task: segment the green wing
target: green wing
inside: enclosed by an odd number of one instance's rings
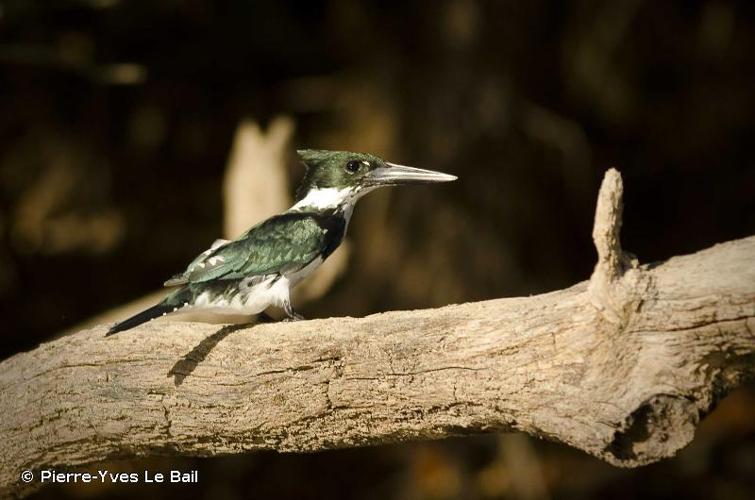
[[[252,228],[238,239],[227,243],[221,243],[217,247],[198,256],[181,275],[177,275],[166,282],[166,286],[205,282],[213,280],[228,280],[295,270],[307,265],[319,255],[324,245],[325,233],[316,220],[306,214],[291,213],[273,217]]]

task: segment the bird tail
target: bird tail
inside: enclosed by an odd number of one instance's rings
[[[174,306],[167,304],[167,301],[163,301],[135,315],[113,325],[105,335],[108,336],[133,328],[139,325],[174,311]]]

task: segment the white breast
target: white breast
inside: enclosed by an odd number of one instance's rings
[[[260,280],[260,277],[252,277],[242,280],[238,284],[238,291],[229,298],[221,294],[212,294],[208,292],[204,292],[197,297],[190,308],[221,314],[258,314],[271,306],[283,307],[284,303],[289,300],[290,289],[315,271],[323,262],[322,257],[318,257],[304,267],[291,273],[286,273],[282,276],[271,275]]]
[[[239,289],[230,299],[222,295],[214,296],[207,292],[203,292],[196,298],[192,307],[210,312],[222,314],[258,314],[271,306],[282,307],[289,296],[291,286],[288,277],[272,275],[261,281],[250,278],[241,281],[238,285]],[[252,281],[258,281],[252,285]]]

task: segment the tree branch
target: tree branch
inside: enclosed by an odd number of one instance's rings
[[[616,465],[633,467],[669,457],[691,441],[696,426],[717,400],[755,372],[755,237],[724,243],[695,254],[641,267],[621,250],[618,237],[621,220],[621,177],[609,170],[600,192],[594,234],[599,260],[591,280],[560,291],[532,297],[493,300],[425,310],[391,312],[360,318],[334,318],[292,323],[264,324],[246,328],[157,321],[106,339],[103,326],[62,338],[0,362],[0,495],[24,493],[20,471],[68,467],[120,457],[158,454],[211,456],[256,450],[307,451],[486,432],[517,430],[569,444]]]

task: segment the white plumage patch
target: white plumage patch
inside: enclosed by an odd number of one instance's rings
[[[355,203],[362,197],[377,188],[375,187],[367,188],[346,188],[342,189],[330,188],[322,188],[310,190],[305,197],[290,208],[289,211],[319,210],[341,208],[343,211],[343,216],[346,222],[346,229],[347,229],[352,215]]]
[[[220,314],[258,314],[271,306],[282,307],[290,300],[290,290],[317,269],[324,260],[318,257],[301,269],[283,276],[275,275],[249,277],[238,282],[238,288],[233,294],[213,293],[209,290],[198,295],[187,309],[205,311]],[[182,312],[180,308],[175,312]]]
[[[199,309],[221,314],[258,314],[271,306],[282,307],[285,302],[289,300],[290,284],[288,278],[271,275],[260,281],[259,277],[242,280],[239,284],[238,290],[233,294],[229,296],[221,294],[216,295],[206,291],[197,296],[191,305],[191,309]]]
[[[319,188],[308,191],[305,197],[294,205],[290,210],[300,210],[304,208],[321,209],[335,208],[345,204],[349,204],[353,203],[356,193],[356,189],[352,188],[336,189],[338,188]]]
[[[209,258],[207,261],[210,266],[214,266],[215,265],[219,262],[224,262],[225,259],[221,256],[217,255],[219,256],[214,256]]]

